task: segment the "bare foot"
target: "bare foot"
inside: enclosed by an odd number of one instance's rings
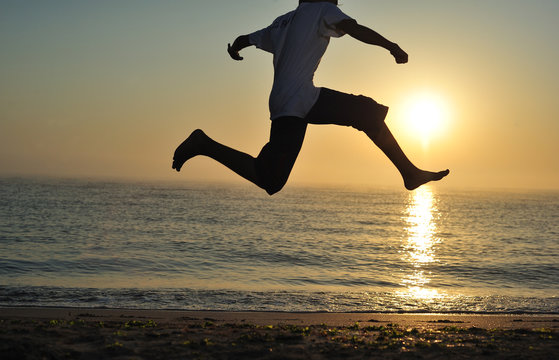
[[[431,181],[436,181],[440,180],[449,174],[449,169],[443,171],[437,172],[432,172],[428,171],[420,170],[411,176],[404,179],[405,187],[409,190],[413,190],[424,184],[425,184]]]
[[[203,143],[207,138],[207,136],[202,130],[198,129],[193,131],[189,137],[185,141],[179,145],[175,151],[173,158],[172,168],[179,172],[186,161],[193,157],[201,154],[201,147]]]

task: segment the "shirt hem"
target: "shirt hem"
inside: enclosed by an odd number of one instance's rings
[[[315,98],[312,104],[306,112],[298,111],[287,111],[276,114],[270,115],[270,120],[274,120],[279,118],[282,117],[298,117],[304,119],[308,114],[317,102],[323,87],[318,87],[317,89],[319,90],[315,96]]]

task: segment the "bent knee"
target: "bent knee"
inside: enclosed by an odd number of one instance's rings
[[[354,122],[352,125],[355,129],[362,131],[368,134],[376,134],[381,128],[384,122],[388,112],[388,107],[378,103],[372,99],[363,96],[363,100],[360,105]]]
[[[286,171],[281,171],[276,167],[270,167],[270,165],[262,162],[257,162],[257,178],[255,184],[264,190],[270,195],[272,195],[278,192],[283,188],[286,183],[290,173],[289,169]]]
[[[273,188],[275,189],[265,189],[266,193],[270,196],[272,196],[277,193],[281,190],[281,188],[277,189]]]
[[[281,190],[287,182],[294,163],[297,156],[297,152],[285,153],[274,151],[270,148],[265,148],[258,157],[256,163],[257,181],[257,185],[266,191],[269,195],[273,195]]]
[[[263,184],[261,184],[261,187],[265,190],[267,194],[271,196],[277,193],[281,190],[282,190],[284,186],[286,183],[286,181],[279,181],[275,182],[270,182]]]

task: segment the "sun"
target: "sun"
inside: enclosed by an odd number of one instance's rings
[[[434,138],[442,133],[448,120],[448,110],[446,102],[441,96],[431,93],[419,93],[410,97],[404,107],[404,117],[406,125],[413,136],[417,138],[426,146]]]

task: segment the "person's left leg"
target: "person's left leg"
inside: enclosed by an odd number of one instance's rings
[[[260,187],[262,187],[270,196],[281,190],[286,183],[302,146],[306,132],[307,124],[303,119],[295,117],[283,117],[272,121],[272,126],[270,136],[270,141],[265,145],[256,159],[255,165]]]
[[[255,167],[255,158],[247,154],[222,144],[207,136],[202,130],[198,129],[193,131],[189,137],[179,145],[175,151],[173,158],[172,168],[179,172],[186,161],[196,156],[201,155],[207,156],[219,162],[244,178],[254,183],[258,182]]]
[[[200,155],[208,156],[224,165],[239,175],[262,188],[271,195],[282,189],[286,182],[302,145],[306,130],[306,123],[299,118],[288,117],[273,120],[270,135],[270,140],[263,148],[257,158],[222,144],[212,139],[201,130],[196,130],[181,144],[177,148],[174,154],[172,168],[180,171],[185,162],[194,157]]]

